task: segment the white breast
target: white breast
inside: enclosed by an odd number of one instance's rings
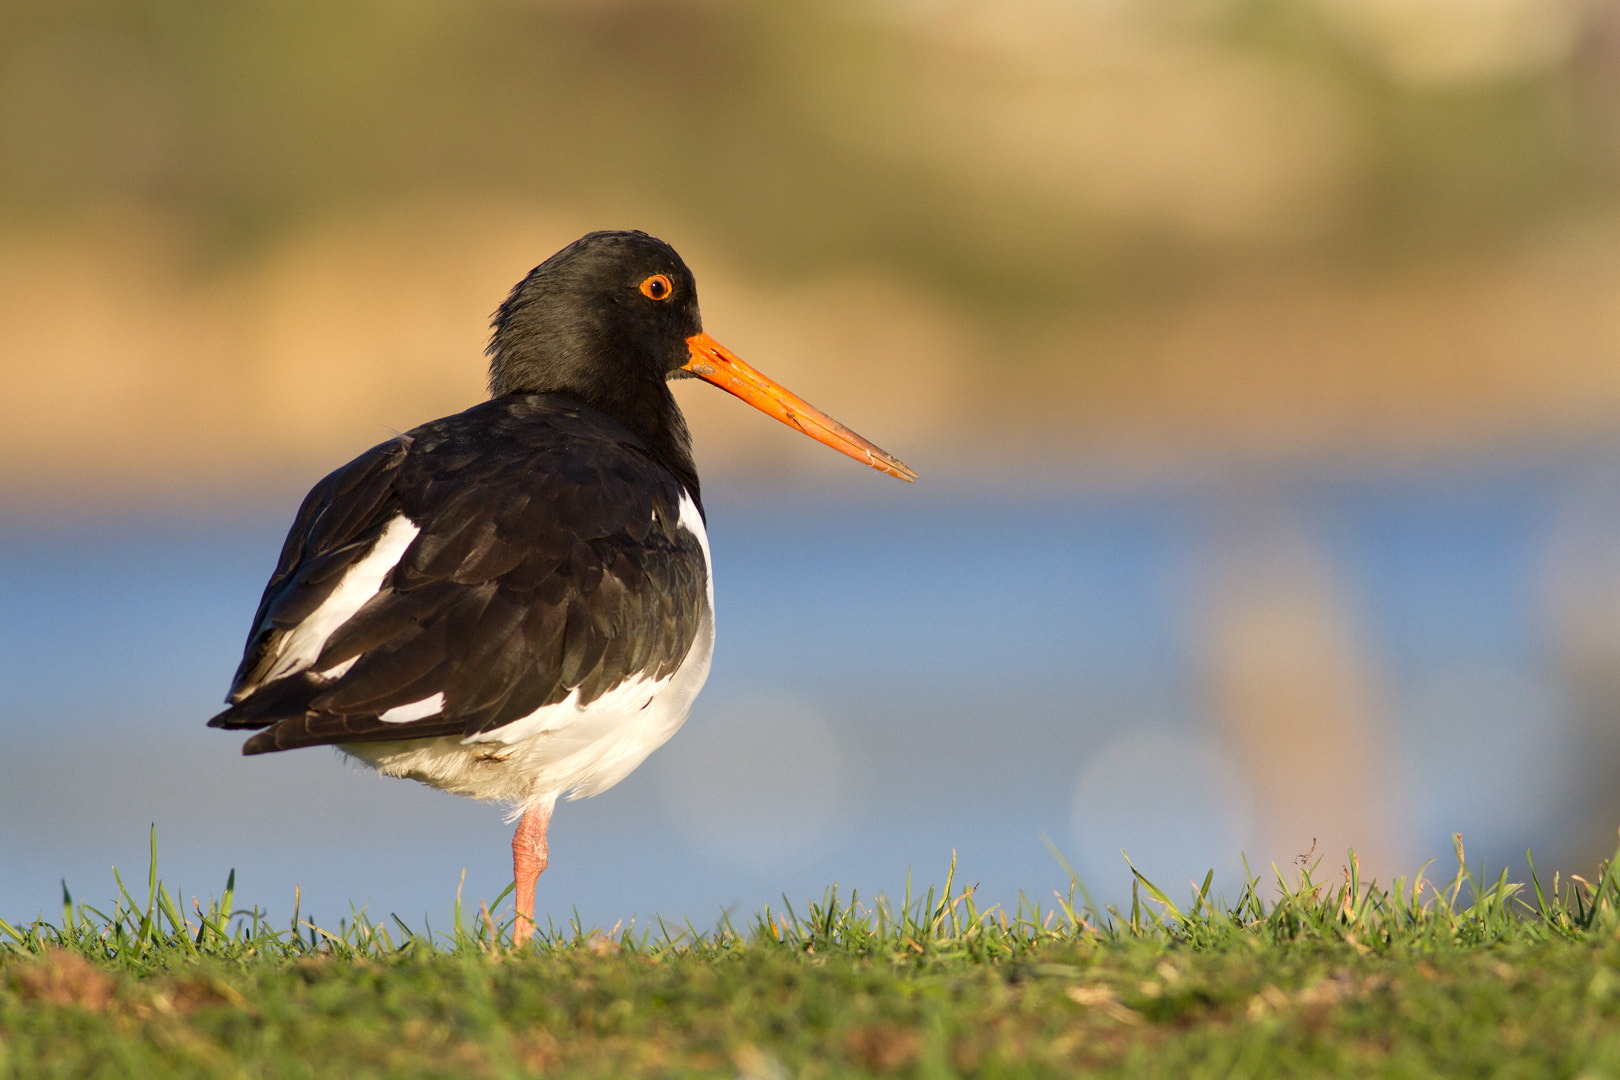
[[[712,562],[703,522],[694,502],[683,494],[677,526],[697,538],[705,560],[708,604],[690,650],[676,671],[660,680],[630,678],[588,704],[580,705],[577,693],[494,730],[465,738],[450,737],[345,745],[339,749],[386,775],[412,778],[462,796],[515,803],[514,817],[529,806],[553,801],[564,792],[574,799],[599,794],[623,779],[681,727],[708,675],[714,647]]]

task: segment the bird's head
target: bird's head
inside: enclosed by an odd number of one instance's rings
[[[676,427],[685,441],[684,425],[665,384],[670,378],[697,377],[718,386],[799,431],[892,476],[911,481],[917,475],[904,464],[740,360],[703,332],[693,275],[672,247],[644,232],[593,232],[562,249],[526,275],[496,312],[490,346],[492,394],[551,393],[568,395],[644,431],[648,424]]]
[[[491,345],[491,393],[568,393],[591,402],[627,382],[661,383],[690,360],[687,340],[702,330],[693,276],[672,246],[637,230],[592,232],[554,254],[520,281],[494,315]]]

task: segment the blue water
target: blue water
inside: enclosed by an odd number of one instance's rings
[[[987,900],[1047,899],[1069,881],[1042,838],[1061,848],[1105,900],[1129,889],[1121,848],[1143,869],[1174,884],[1215,866],[1230,889],[1241,844],[1252,843],[1230,790],[1247,766],[1221,728],[1206,679],[1209,579],[1250,543],[1250,506],[1287,525],[1335,582],[1356,653],[1381,692],[1383,742],[1404,793],[1392,812],[1405,855],[1442,855],[1459,829],[1476,857],[1513,860],[1528,846],[1576,862],[1593,854],[1571,822],[1607,810],[1603,693],[1572,673],[1570,640],[1549,614],[1560,573],[1608,578],[1602,552],[1620,552],[1620,510],[1593,496],[1620,458],[1598,451],[1540,459],[1350,474],[1215,474],[1145,486],[1006,490],[708,495],[720,637],[712,678],[685,731],[605,796],[560,807],[537,906],[542,915],[606,926],[656,916],[710,926],[722,912],[818,895],[831,882],[898,895],[906,880],[940,881],[952,859]],[[0,533],[0,916],[13,921],[56,909],[64,878],[77,897],[100,903],[115,893],[110,867],[144,881],[149,830],[156,825],[161,875],[190,896],[214,896],[235,867],[240,900],[288,916],[297,885],[305,912],[333,921],[353,905],[443,927],[464,869],[467,899],[493,898],[510,878],[509,835],[501,810],[360,771],[324,749],[242,759],[237,736],[209,730],[296,497],[253,509],[200,507],[178,515],[9,518]]]

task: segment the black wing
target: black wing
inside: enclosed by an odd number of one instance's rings
[[[578,691],[585,704],[632,676],[666,677],[686,658],[704,614],[708,570],[698,538],[678,524],[683,487],[628,430],[597,413],[552,396],[504,397],[425,426],[375,448],[323,480],[305,499],[264,596],[226,709],[209,724],[229,728],[266,728],[243,747],[250,754],[307,745],[477,734],[499,727]],[[331,597],[344,576],[401,514],[419,529],[374,596],[327,636],[312,663],[271,677],[287,635]],[[432,715],[404,723],[377,719],[389,709],[429,699],[442,693],[444,705]]]

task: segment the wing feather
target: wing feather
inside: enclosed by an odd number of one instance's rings
[[[691,647],[706,599],[707,564],[699,541],[677,525],[683,488],[622,426],[563,399],[535,395],[497,399],[378,446],[318,483],[302,505],[258,610],[228,710],[210,722],[221,727],[267,727],[243,747],[249,753],[323,744],[487,733],[575,694],[585,704],[636,675],[663,677],[676,669]],[[401,513],[419,530],[375,593],[327,637],[309,667],[269,680],[278,640],[320,607]],[[444,705],[436,714],[400,724],[378,719],[390,709],[419,702],[442,693]]]

